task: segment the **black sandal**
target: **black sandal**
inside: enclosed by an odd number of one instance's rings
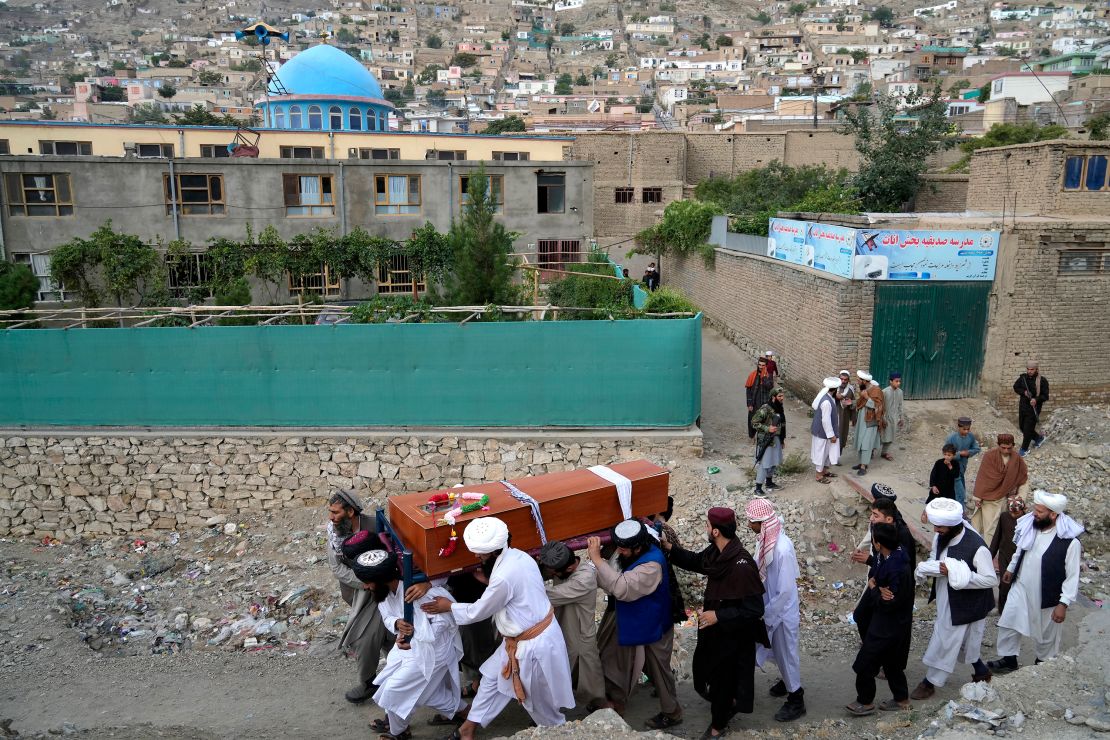
[[[428,720],[428,724],[432,726],[444,726],[453,725],[457,727],[465,721],[466,717],[465,713],[460,711],[450,718],[438,713]]]
[[[644,722],[648,728],[658,730],[664,730],[681,724],[683,720],[682,717],[675,718],[661,712]]]
[[[372,731],[380,733],[384,732],[389,733],[389,725],[386,718],[377,718],[368,723]]]
[[[407,729],[396,735],[395,735],[387,731],[379,734],[379,740],[412,740],[412,734],[411,729]]]
[[[467,683],[462,689],[461,694],[461,698],[466,699],[471,699],[476,697],[477,693],[477,688],[474,687],[472,683]]]

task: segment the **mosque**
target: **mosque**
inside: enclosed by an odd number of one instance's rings
[[[260,100],[255,104],[262,114],[265,128],[322,131],[388,131],[390,115],[396,108],[384,98],[379,81],[359,62],[338,48],[323,43],[301,52],[279,68],[269,86],[267,100]]]

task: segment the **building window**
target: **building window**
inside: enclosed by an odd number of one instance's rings
[[[388,120],[387,115],[383,112],[378,114],[379,130],[388,130]]]
[[[493,159],[499,161],[528,161],[530,158],[530,152],[507,152],[493,151]]]
[[[332,106],[329,110],[329,125],[332,130],[343,130],[343,117],[341,108],[337,106]]]
[[[0,139],[0,155],[10,155],[10,147],[9,140],[5,139]]]
[[[349,119],[349,129],[356,131],[362,130],[362,112],[357,108],[352,107],[349,111],[348,121]]]
[[[373,148],[361,148],[358,150],[360,159],[376,159],[381,160],[400,159],[399,153],[399,149],[393,148]]]
[[[201,157],[208,158],[230,158],[230,153],[226,144],[202,144],[200,147]]]
[[[138,157],[147,158],[173,158],[174,154],[174,149],[173,144],[167,143],[158,143],[150,144],[138,143],[136,152]]]
[[[663,202],[663,195],[661,187],[644,187],[642,190],[642,203],[647,204],[658,204]]]
[[[421,209],[421,177],[416,175],[376,175],[375,180],[375,213],[392,215],[407,214],[418,214]]]
[[[69,174],[5,174],[5,181],[10,214],[28,216],[67,216],[73,214],[73,201]]]
[[[289,112],[289,129],[302,129],[302,111],[300,106],[295,105],[290,107]]]
[[[1110,275],[1110,249],[1069,249],[1059,251],[1058,274],[1062,276],[1103,276]]]
[[[461,161],[466,159],[466,154],[465,150],[442,150],[430,149],[426,151],[426,160],[451,161]]]
[[[632,187],[617,187],[615,190],[615,203],[620,204],[630,204],[634,202],[635,189]]]
[[[210,285],[212,274],[212,258],[207,252],[194,252],[185,254],[166,256],[167,276],[167,286],[174,298],[187,299],[191,302],[200,302],[212,296]]]
[[[73,293],[64,290],[64,286],[59,286],[50,277],[50,255],[42,253],[14,253],[12,256],[14,263],[28,265],[39,282],[39,286],[36,296],[36,302],[56,302],[70,300]]]
[[[283,174],[283,182],[284,200],[287,216],[333,216],[335,212],[332,175],[309,175]]]
[[[308,128],[312,130],[322,130],[322,112],[321,107],[314,105],[308,107]]]
[[[175,203],[181,215],[223,215],[226,211],[223,188],[223,176],[218,174],[200,174],[178,173],[175,177],[176,192],[171,192],[171,180],[168,174],[163,176],[167,215],[172,215]]]
[[[324,159],[324,147],[288,146],[280,146],[280,157],[293,159],[297,158],[310,159]]]
[[[1107,189],[1107,155],[1090,155],[1088,156],[1075,156],[1067,157],[1065,161],[1063,190],[1073,190],[1102,191]]]
[[[377,281],[377,293],[410,293],[414,292],[413,280],[407,256],[403,255],[392,255],[387,263],[378,264]],[[419,281],[415,286],[415,291],[420,292],[426,289],[425,283]]]
[[[339,277],[332,272],[326,264],[321,266],[320,272],[306,274],[295,280],[289,275],[289,294],[316,295],[327,298],[332,297],[339,297],[341,293],[341,285]]]
[[[285,129],[285,111],[279,107],[274,110],[274,128]]]
[[[40,154],[47,155],[92,155],[92,142],[60,141],[40,141]]]
[[[499,214],[504,213],[504,192],[503,175],[487,175],[487,192],[494,213]],[[459,197],[460,209],[465,208],[470,202],[469,190],[470,180],[470,175],[459,175],[459,186],[460,192]]]
[[[555,239],[543,240],[537,240],[537,260],[540,267],[544,269],[565,269],[566,264],[573,264],[581,261],[581,240],[561,240]]]
[[[563,213],[565,209],[565,173],[538,173],[537,178],[537,213]]]

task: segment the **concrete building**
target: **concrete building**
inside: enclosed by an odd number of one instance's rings
[[[1055,94],[1068,91],[1068,82],[1071,72],[1044,72],[1035,74],[1029,72],[1009,73],[995,77],[991,82],[991,100],[999,100],[1012,97],[1019,105],[1029,105],[1037,103],[1050,102]]]

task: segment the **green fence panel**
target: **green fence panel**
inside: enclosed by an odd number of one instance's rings
[[[683,427],[694,423],[701,411],[701,315],[691,319],[491,323],[109,329],[0,331],[0,424],[10,426],[213,426],[402,427],[407,426],[510,427]]]

